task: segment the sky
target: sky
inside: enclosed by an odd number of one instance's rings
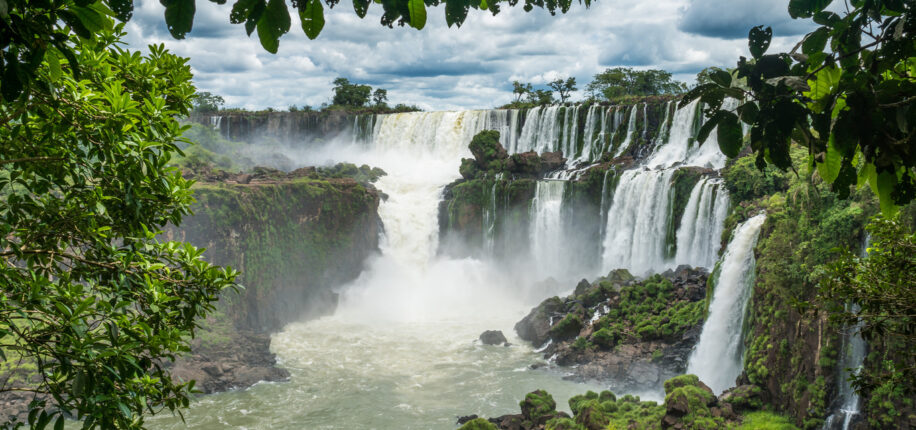
[[[297,14],[292,16],[292,30],[281,38],[278,54],[270,54],[261,47],[255,33],[249,39],[242,26],[228,23],[232,1],[222,5],[199,0],[192,31],[183,41],[170,37],[163,19],[164,9],[157,0],[140,0],[126,29],[128,46],[138,49],[161,42],[174,53],[189,58],[197,89],[223,96],[228,107],[285,109],[292,105],[317,107],[332,100],[332,81],[341,75],[357,83],[388,89],[389,104],[406,103],[428,110],[454,110],[496,107],[513,100],[512,81],[530,82],[537,87],[557,78],[575,77],[581,91],[573,93],[573,101],[585,97],[582,90],[594,75],[612,66],[668,70],[677,79],[692,85],[697,72],[708,66],[734,67],[740,55],[747,56],[747,31],[755,25],[771,25],[775,33],[770,52],[786,52],[814,26],[810,21],[792,20],[786,11],[788,0],[595,0],[589,9],[575,2],[569,13],[553,16],[538,7],[527,13],[520,7],[504,7],[498,15],[472,9],[461,28],[446,26],[443,7],[429,8],[427,26],[422,30],[403,27],[386,28],[379,24],[382,6],[372,3],[365,19],[358,19],[349,0],[343,0],[331,10],[325,9],[326,26],[316,40],[309,40],[302,32]]]

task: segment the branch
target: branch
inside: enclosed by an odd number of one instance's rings
[[[43,161],[62,161],[66,159],[63,157],[58,157],[41,156],[37,157],[29,157],[13,159],[5,160],[0,160],[0,165],[4,164],[8,164],[24,162]]]

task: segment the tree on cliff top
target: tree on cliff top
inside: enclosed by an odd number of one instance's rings
[[[612,101],[631,96],[642,96],[672,94],[677,94],[685,92],[687,88],[684,83],[674,80],[671,73],[666,71],[657,69],[643,70],[636,70],[631,68],[618,67],[609,69],[595,75],[593,81],[586,86],[586,90],[592,99]]]
[[[162,46],[151,46],[146,56],[118,48],[122,32],[97,4],[69,7],[93,24],[91,38],[62,38],[45,47],[38,57],[22,57],[39,51],[14,48],[4,52],[6,73],[20,73],[19,66],[30,68],[31,81],[2,78],[3,99],[0,105],[0,270],[0,367],[5,373],[34,367],[34,374],[1,380],[0,393],[16,392],[34,397],[27,426],[42,429],[54,420],[55,429],[63,428],[64,416],[81,420],[84,428],[143,428],[143,414],[186,407],[193,384],[173,381],[161,364],[187,349],[198,320],[212,310],[222,290],[234,287],[235,271],[212,266],[200,258],[203,251],[188,244],[158,241],[157,234],[165,224],[179,224],[192,202],[190,183],[168,164],[183,129],[174,118],[188,114],[194,92],[187,60],[168,53]],[[12,10],[2,12],[20,28],[43,25],[16,21],[27,11]],[[66,14],[57,16],[74,24],[82,18]]]

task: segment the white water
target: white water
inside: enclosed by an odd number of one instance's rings
[[[759,214],[743,222],[736,230],[722,258],[718,279],[715,285],[712,300],[709,305],[708,316],[703,326],[699,341],[689,359],[687,373],[695,374],[717,394],[733,386],[743,367],[742,329],[747,305],[753,286],[755,262],[754,250],[760,230],[766,218],[765,214]]]
[[[617,268],[625,268],[637,275],[644,275],[668,266],[665,254],[665,240],[669,219],[670,185],[675,169],[666,170],[629,170],[622,174],[613,198],[613,202],[608,212],[603,247],[603,272]]]
[[[531,204],[530,225],[529,233],[531,249],[534,264],[533,268],[540,277],[565,275],[569,267],[567,260],[568,255],[566,251],[567,243],[563,220],[563,196],[567,181],[537,181],[535,197]]]
[[[635,132],[635,125],[636,121],[637,109],[638,105],[633,105],[628,115],[629,116],[628,125],[626,131],[626,135],[623,141],[620,145],[616,150],[614,156],[616,157],[621,155],[629,147],[632,142],[633,135]]]
[[[718,258],[719,242],[723,232],[724,223],[729,207],[729,196],[722,180],[702,178],[696,185],[691,193],[677,233],[677,252],[675,260],[678,265],[687,264],[696,267],[713,267]]]

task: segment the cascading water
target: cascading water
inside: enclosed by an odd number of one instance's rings
[[[616,157],[621,155],[629,146],[632,142],[632,138],[635,131],[636,118],[638,105],[634,104],[630,110],[628,123],[626,131],[626,135],[623,141],[616,150],[614,156]]]
[[[675,170],[630,170],[623,173],[614,194],[613,202],[607,214],[607,224],[603,246],[603,267],[607,270],[618,268],[625,268],[638,275],[643,275],[666,267],[665,244],[668,225],[671,221],[668,217],[671,191],[670,183]]]
[[[530,244],[535,270],[543,276],[555,276],[564,274],[568,267],[565,257],[567,256],[566,249],[563,218],[563,200],[566,181],[545,180],[537,182],[535,197],[531,204]]]
[[[712,267],[718,258],[719,240],[722,234],[725,220],[729,207],[729,198],[727,190],[721,180],[704,178],[699,181],[693,189],[690,196],[677,233],[677,253],[675,258],[676,264],[686,264],[696,267]]]
[[[754,250],[760,230],[767,216],[761,213],[747,220],[736,229],[720,263],[718,278],[715,283],[712,300],[709,304],[708,316],[703,326],[699,341],[689,359],[687,373],[695,374],[717,394],[734,385],[743,368],[742,357],[742,331],[747,305],[753,286],[755,265]]]

